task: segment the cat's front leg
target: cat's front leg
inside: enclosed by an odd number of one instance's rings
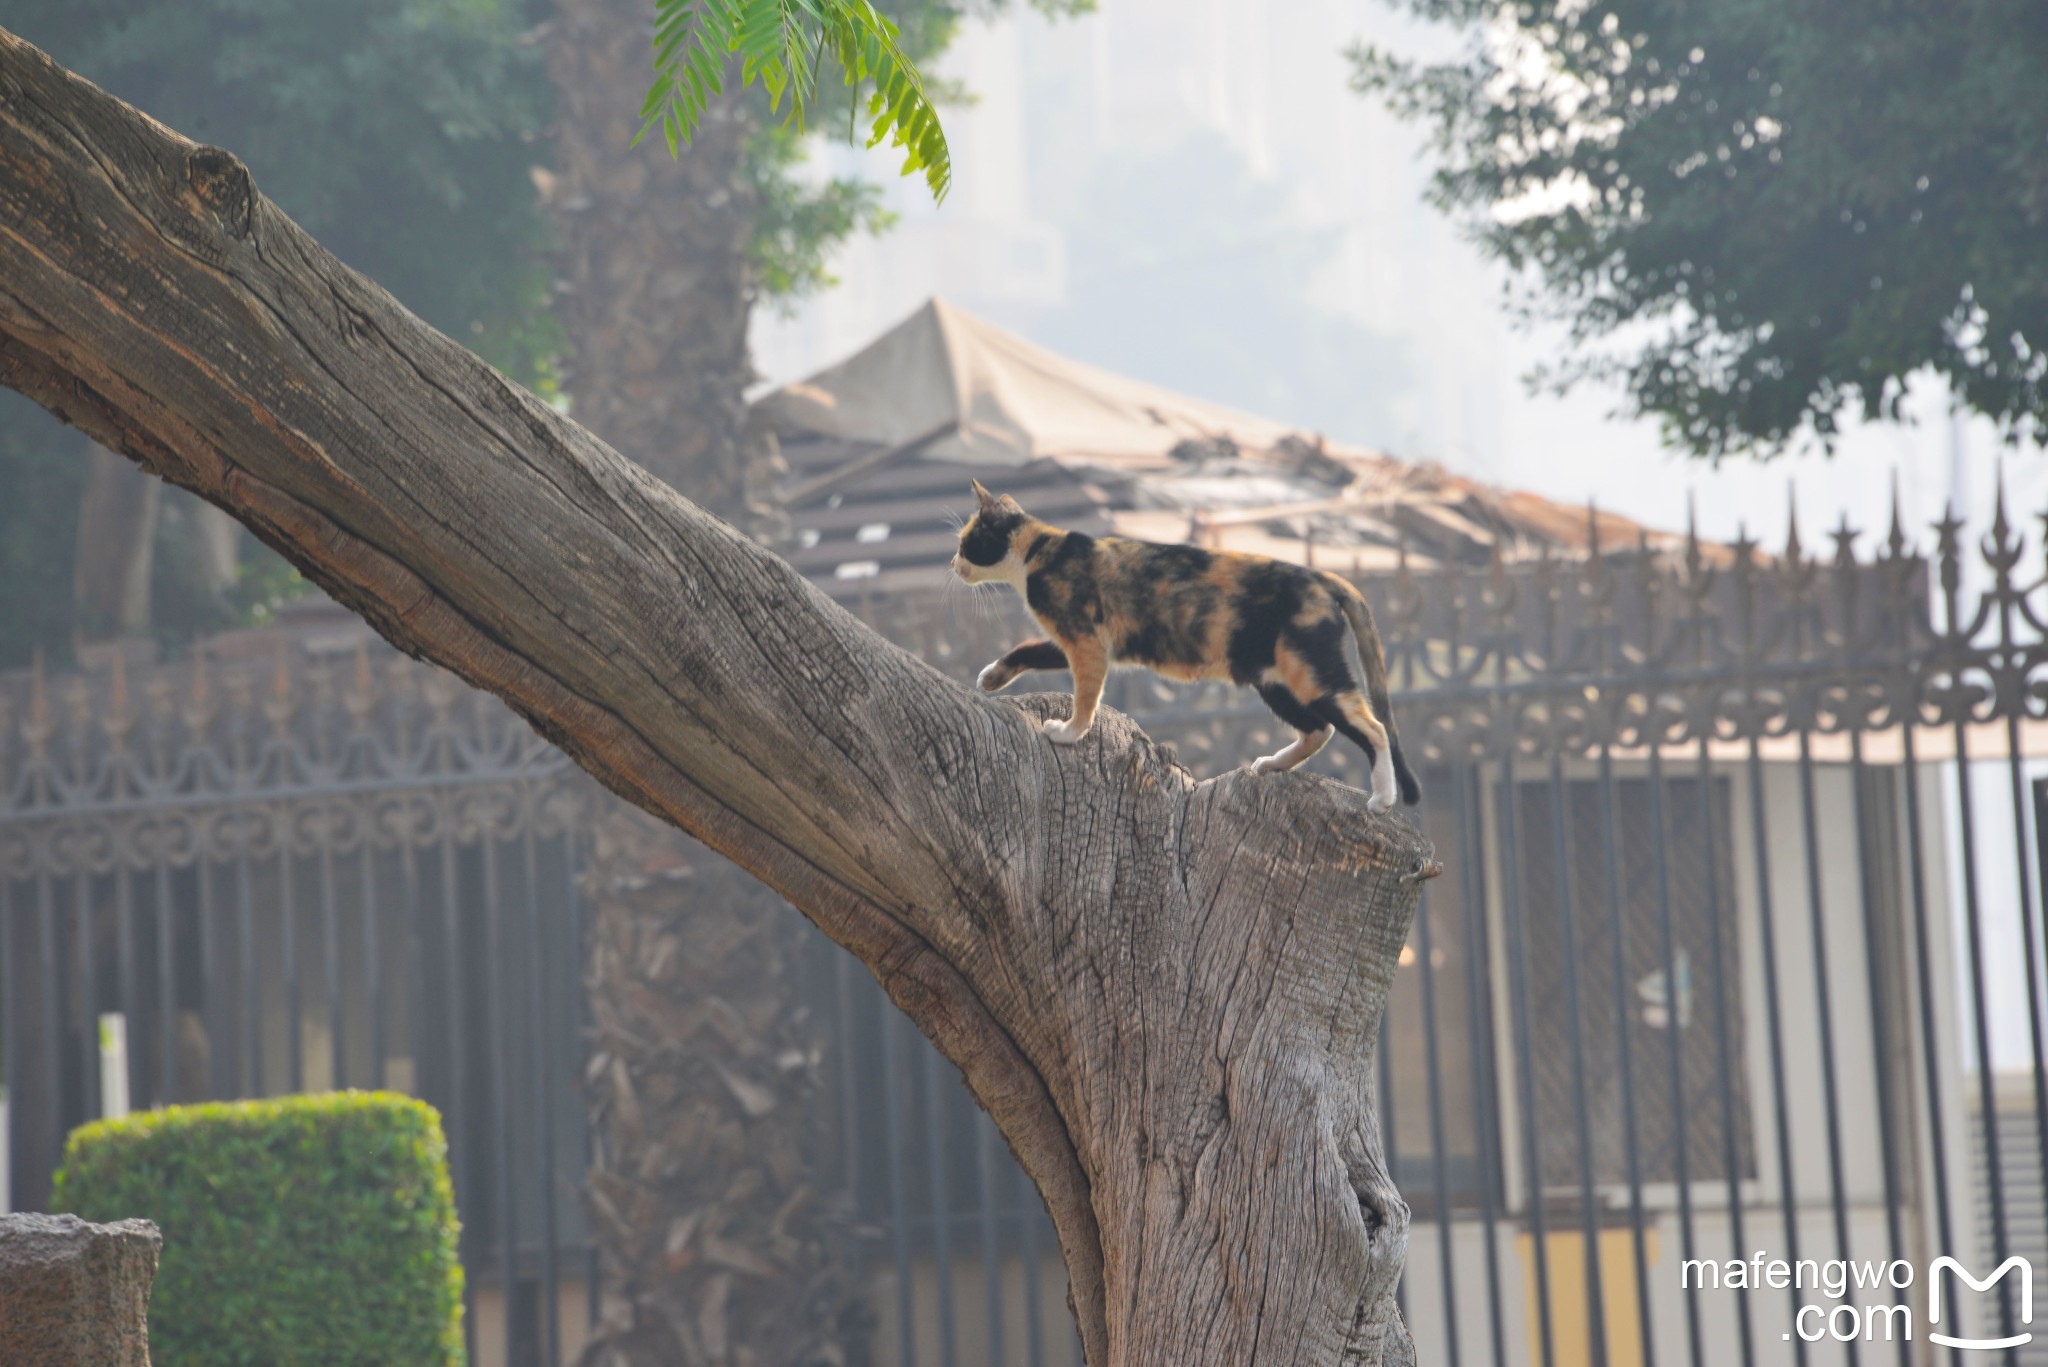
[[[1074,704],[1071,718],[1066,721],[1048,721],[1044,729],[1049,740],[1064,745],[1078,743],[1092,728],[1108,671],[1108,652],[1098,640],[1087,639],[1073,642],[1066,651],[1074,677]]]
[[[1000,691],[1024,672],[1032,670],[1056,670],[1069,668],[1066,654],[1059,645],[1048,639],[1041,638],[1023,642],[983,669],[977,677],[977,686],[983,691],[992,693]]]

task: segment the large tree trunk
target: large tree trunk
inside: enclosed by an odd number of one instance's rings
[[[73,589],[76,633],[80,642],[146,634],[150,625],[155,540],[163,485],[117,454],[88,441],[85,457],[91,469],[79,505]]]
[[[602,863],[597,881],[597,933],[584,977],[598,1031],[588,1090],[597,1142],[590,1188],[607,1292],[605,1314],[582,1361],[595,1367],[843,1361],[855,1288],[842,1262],[849,1235],[832,1227],[844,1204],[811,1200],[791,1218],[782,1205],[809,1173],[802,1100],[809,1070],[778,1071],[751,1057],[753,1041],[792,1032],[797,1010],[787,955],[765,929],[795,920],[774,893],[725,866],[676,884]],[[743,174],[748,105],[734,96],[717,101],[679,159],[656,136],[634,148],[639,89],[650,71],[652,7],[644,0],[558,0],[546,50],[559,105],[553,176],[543,187],[563,241],[554,311],[567,341],[566,380],[576,418],[687,497],[758,536],[778,530],[770,498],[777,464],[772,436],[747,428],[748,325],[756,292],[750,249],[759,199]],[[703,1238],[725,1247],[798,1249],[769,1276],[697,1256]],[[654,976],[634,948],[681,938],[702,951]],[[658,1028],[666,1021],[717,1022],[729,1017],[748,1022],[738,1036],[705,1028],[687,1043]],[[738,1070],[771,1103],[752,1115],[725,1081]],[[606,839],[609,861],[641,859],[636,841]],[[745,1185],[750,1195],[729,1203],[712,1195]]]
[[[0,378],[113,448],[228,509],[396,643],[500,695],[606,784],[759,875],[862,961],[962,1072],[1046,1198],[1069,1270],[1075,1313],[1090,1362],[1125,1367],[1410,1362],[1413,1352],[1393,1302],[1408,1220],[1382,1155],[1372,1068],[1378,1022],[1430,852],[1411,826],[1367,814],[1364,794],[1315,776],[1230,774],[1199,783],[1122,717],[1107,713],[1083,745],[1056,748],[1039,733],[1065,697],[995,700],[967,692],[862,626],[773,555],[712,518],[419,322],[290,224],[227,153],[190,144],[0,34]]]
[[[645,0],[558,0],[546,51],[559,105],[552,180],[545,195],[564,240],[555,310],[568,344],[565,379],[578,421],[694,501],[748,531],[759,533],[773,526],[771,488],[777,459],[770,436],[748,428],[745,389],[754,381],[747,331],[758,287],[749,249],[759,216],[758,193],[744,174],[744,148],[753,123],[746,97],[735,90],[712,102],[681,158],[671,158],[659,135],[630,146],[638,125],[639,94],[651,75],[652,6]]]
[[[730,1367],[856,1367],[863,1359],[867,1322],[844,1251],[851,1235],[844,1202],[822,1187],[817,1159],[823,1149],[819,1041],[795,998],[795,961],[809,932],[795,913],[742,872],[634,809],[616,806],[598,825],[585,891],[595,919],[584,970],[592,1012],[591,1053],[585,1078],[598,1140],[589,1194],[597,1243],[605,1265],[605,1315],[581,1360],[592,1367]]]

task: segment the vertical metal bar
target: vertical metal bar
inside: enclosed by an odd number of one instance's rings
[[[1929,916],[1922,845],[1923,835],[1916,739],[1917,715],[1910,714],[1902,730],[1903,755],[1902,766],[1906,807],[1909,878],[1913,912],[1914,958],[1926,1093],[1925,1110],[1934,1176],[1937,1227],[1941,1249],[1954,1249],[1946,1143],[1943,1122],[1945,1114],[1940,1063],[1942,1057],[1934,998]],[[1947,1354],[1953,1367],[1961,1367],[1961,1350],[1952,1346]]]
[[[1868,1006],[1871,1018],[1873,1068],[1877,1092],[1879,1140],[1888,1249],[1905,1250],[1902,1224],[1898,1142],[1893,1125],[1900,1118],[1893,1095],[1892,1060],[1887,992],[1882,953],[1883,922],[1875,887],[1878,875],[1860,732],[1852,726],[1850,776],[1857,845],[1859,886],[1862,907]],[[1912,1353],[1907,1340],[1898,1340],[1901,1367],[1911,1367]]]
[[[1599,1211],[1594,1185],[1591,1122],[1586,1077],[1576,926],[1577,886],[1572,874],[1567,802],[1561,754],[1553,750],[1548,768],[1555,885],[1558,901],[1565,1008],[1569,1014],[1569,1033],[1580,1192],[1590,1360],[1596,1367],[1604,1367],[1608,1357],[1600,1243]]]
[[[10,1175],[23,1171],[23,1154],[14,1142],[14,1136],[23,1128],[21,1121],[27,1109],[23,1103],[20,1040],[27,1023],[22,1018],[20,996],[16,989],[14,942],[18,930],[14,913],[12,880],[0,871],[0,1065],[11,1102],[6,1125],[0,1127],[0,1151]]]
[[[444,969],[447,992],[444,1001],[448,1043],[447,1098],[451,1123],[448,1137],[459,1218],[469,1223],[475,1205],[470,1160],[472,1136],[469,1129],[466,1083],[470,1073],[462,975],[466,961],[461,952],[462,939],[459,886],[456,862],[457,829],[454,797],[444,794],[440,839]],[[464,1330],[468,1357],[475,1358],[475,1280],[464,1278]],[[464,1240],[466,1258],[482,1252],[472,1246],[474,1236]]]
[[[884,994],[877,994],[877,1006],[879,1014],[883,1068],[887,1184],[890,1203],[890,1222],[897,1283],[897,1302],[901,1367],[916,1367],[915,1338],[916,1322],[913,1316],[913,1267],[910,1247],[902,1151],[903,1142],[901,1109],[906,1101],[897,1053],[897,1010]]]
[[[987,1362],[990,1367],[1001,1367],[1005,1360],[1002,1303],[1001,1272],[997,1234],[997,1215],[994,1192],[994,1132],[992,1122],[984,1115],[978,1113],[975,1117],[976,1158],[987,1325]]]
[[[1545,1367],[1556,1365],[1544,1201],[1544,1180],[1533,1052],[1533,1024],[1528,1001],[1527,953],[1520,892],[1518,798],[1512,752],[1503,752],[1500,759],[1499,800],[1502,899],[1507,941],[1510,1002],[1515,1034],[1514,1049],[1521,1106],[1526,1211],[1532,1235],[1537,1292],[1540,1358]]]
[[[2035,904],[2031,883],[2032,863],[2027,850],[2027,805],[2021,753],[2018,709],[2006,718],[2007,762],[2016,861],[2016,883],[2019,902],[2018,917],[2022,932],[2023,972],[2026,983],[2037,1155],[2042,1167],[2043,1190],[2048,1193],[2048,1036],[2044,1036],[2044,1006],[2042,994],[2040,948],[2036,933]]]
[[[1501,1133],[1497,1114],[1497,1074],[1494,1056],[1490,927],[1486,901],[1482,830],[1483,810],[1482,781],[1477,763],[1460,763],[1453,768],[1461,863],[1461,917],[1467,953],[1467,1015],[1472,1054],[1470,1066],[1478,1154],[1478,1192],[1492,1361],[1496,1367],[1508,1367],[1502,1302],[1495,1189],[1500,1167],[1497,1143]]]
[[[1799,775],[1815,986],[1831,1191],[1838,1258],[1848,1259],[1851,1255],[1848,1233],[1847,1199],[1844,1183],[1827,946],[1813,769],[1809,732],[1802,730],[1799,735]],[[1844,1354],[1852,1367],[1860,1358],[1854,1341],[1844,1344]]]
[[[143,1050],[138,1046],[144,1031],[135,925],[134,891],[131,875],[125,864],[117,861],[115,866],[117,959],[118,989],[128,1038],[124,1062],[130,1106],[146,1106],[150,1093],[143,1074]]]
[[[207,1045],[207,1071],[205,1099],[223,1099],[230,1088],[225,1078],[223,1011],[218,999],[216,962],[217,930],[214,902],[215,890],[211,860],[201,841],[195,860],[197,884],[199,928],[199,951],[198,955],[200,1016]]]
[[[1642,1367],[1654,1367],[1655,1353],[1646,1228],[1630,1027],[1632,1020],[1626,950],[1626,933],[1618,846],[1615,786],[1610,745],[1603,740],[1598,755],[1602,857],[1611,937],[1610,952],[1618,1068],[1631,1227],[1632,1258]]]
[[[554,1141],[547,1045],[553,1038],[541,968],[546,960],[538,887],[539,865],[532,821],[528,820],[522,839],[524,860],[529,1000],[529,1025],[536,1138],[539,1157],[541,1233],[540,1256],[540,1312],[547,1362],[551,1367],[561,1361],[557,1253],[558,1230],[555,1193]]]
[[[1750,736],[1747,766],[1755,865],[1758,932],[1763,977],[1780,1190],[1780,1207],[1787,1258],[1796,1266],[1799,1260],[1799,1204],[1797,1199],[1783,1041],[1783,1026],[1769,853],[1770,828],[1766,808],[1766,795],[1759,737]],[[1803,1367],[1807,1360],[1806,1341],[1796,1333],[1792,1339],[1795,1362]],[[1803,1301],[1796,1283],[1788,1289],[1791,1313],[1796,1316]]]
[[[1667,847],[1669,829],[1666,816],[1660,738],[1652,735],[1648,745],[1648,775],[1654,876],[1659,918],[1659,932],[1665,982],[1669,1073],[1672,1092],[1672,1141],[1676,1190],[1679,1204],[1682,1258],[1690,1260],[1696,1257],[1695,1232],[1692,1203],[1686,1085],[1680,1027],[1681,995],[1672,915]],[[1693,1367],[1702,1367],[1703,1347],[1697,1296],[1685,1297],[1689,1360]]]
[[[517,1285],[514,1273],[514,1225],[509,1100],[511,1066],[510,1049],[503,1009],[504,987],[509,978],[505,962],[501,923],[498,839],[488,827],[479,834],[483,864],[484,971],[478,976],[484,998],[486,1026],[494,1045],[488,1052],[489,1085],[492,1115],[491,1164],[495,1180],[493,1198],[496,1211],[497,1261],[501,1284],[505,1340],[509,1345],[520,1342],[516,1312]]]
[[[287,1092],[295,1094],[304,1091],[303,1004],[295,894],[296,881],[291,840],[292,821],[288,811],[279,809],[278,818],[281,935],[286,1002],[287,1066]]]
[[[407,1045],[412,1065],[412,1092],[423,1099],[428,1093],[428,1059],[430,1054],[425,966],[425,925],[427,914],[410,816],[401,827],[398,846],[404,924],[399,929],[407,952],[400,957],[399,970],[405,981],[400,989],[407,1006]]]
[[[1712,763],[1707,736],[1703,735],[1698,740],[1697,774],[1706,904],[1713,991],[1717,1086],[1721,1116],[1722,1159],[1729,1212],[1732,1258],[1743,1258],[1748,1249],[1744,1225],[1744,1199],[1737,1141],[1737,1121],[1727,1003],[1729,992],[1724,954],[1724,931],[1730,918],[1724,913],[1719,880]],[[1755,1360],[1748,1295],[1735,1297],[1739,1340],[1745,1365]]]
[[[81,1120],[96,1118],[101,1114],[102,1091],[99,1084],[101,1068],[99,1031],[100,1015],[94,960],[95,943],[89,874],[82,870],[73,875],[76,940],[73,946],[76,989],[82,1021],[79,1044]]]
[[[61,1052],[64,1023],[62,1008],[57,916],[50,873],[40,870],[37,876],[40,977],[46,1010],[43,1046],[47,1099],[46,1115],[49,1171],[39,1174],[45,1189],[62,1157],[65,1132],[62,1086]]]
[[[1975,857],[1976,845],[1967,743],[1967,720],[1959,713],[1954,724],[1961,869],[1963,876],[1965,921],[1969,945],[1968,961],[1973,1003],[1974,1032],[1979,1078],[1979,1118],[1985,1146],[1995,1261],[2001,1264],[2012,1254],[2006,1216],[2003,1162],[1997,1120],[1995,1078],[1990,1047],[1980,902]],[[2014,1315],[2006,1280],[1998,1280],[2001,1337],[2014,1336]],[[2008,1361],[2017,1365],[2016,1353],[2008,1351]]]
[[[946,1158],[946,1140],[942,1117],[940,1059],[936,1049],[927,1048],[922,1051],[928,1176],[931,1203],[940,1343],[940,1361],[944,1367],[957,1367],[955,1312],[952,1291],[951,1207]]]
[[[255,934],[255,918],[249,850],[249,822],[254,821],[254,813],[244,811],[237,821],[236,883],[239,978],[241,1057],[241,1096],[260,1097],[264,1092],[261,1005]]]
[[[346,1018],[344,1012],[338,902],[330,832],[323,831],[320,838],[319,867],[323,972],[323,984],[328,1016],[330,1087],[338,1090],[347,1087],[345,1048]]]
[[[180,1101],[178,1081],[178,1044],[176,990],[176,939],[174,933],[174,903],[170,887],[168,866],[159,856],[154,876],[159,1004],[159,1031],[160,1089],[153,1101],[158,1104],[175,1104]]]
[[[1458,1316],[1454,1285],[1453,1227],[1447,1164],[1447,1137],[1442,1085],[1442,1066],[1436,1000],[1432,900],[1425,883],[1417,913],[1421,985],[1428,1084],[1428,1100],[1433,1177],[1439,1247],[1439,1271],[1444,1322],[1445,1358],[1450,1367],[1460,1367],[1461,1359],[1458,1337]]]
[[[363,922],[366,1006],[368,1020],[369,1084],[380,1091],[387,1086],[386,1006],[382,956],[381,900],[378,896],[375,841],[367,820],[361,850],[359,904]]]
[[[569,908],[573,942],[579,964],[588,962],[588,920],[577,879],[579,845],[573,833],[563,837],[563,857],[566,902]],[[594,1333],[599,1321],[601,1306],[601,1268],[594,1240],[585,1236],[586,1329]],[[592,1167],[593,1137],[586,1109],[580,1132],[580,1172],[589,1172]],[[580,989],[577,993],[579,1037],[586,1037],[590,1026],[588,994]]]

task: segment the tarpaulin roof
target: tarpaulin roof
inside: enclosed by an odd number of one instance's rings
[[[1456,476],[1440,467],[1309,436],[1286,424],[1180,394],[1053,353],[936,298],[852,356],[755,401],[754,419],[778,436],[793,476],[785,491],[794,532],[793,563],[823,583],[862,592],[907,587],[942,577],[957,522],[972,508],[968,480],[978,477],[1055,525],[1248,551],[1369,572],[1391,568],[1403,549],[1419,565],[1584,555],[1596,536],[1603,550],[1672,550],[1680,539],[1621,518]]]
[[[1180,442],[1226,436],[1246,447],[1269,447],[1293,431],[1286,425],[1202,401],[1060,356],[935,297],[908,318],[844,361],[763,397],[755,406],[782,438],[817,436],[890,446],[911,441],[935,428],[950,425],[953,430],[924,450],[922,458],[991,466],[1022,465],[1040,457],[1160,468]]]

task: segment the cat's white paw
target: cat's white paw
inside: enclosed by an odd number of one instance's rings
[[[1092,727],[1088,726],[1076,727],[1069,721],[1054,720],[1046,723],[1044,731],[1047,738],[1057,744],[1070,745],[1077,743],[1084,738]]]
[[[1005,672],[1002,663],[998,661],[985,667],[977,677],[977,685],[982,691],[991,693],[999,691],[1009,683],[1013,676]]]
[[[1371,777],[1372,791],[1368,801],[1368,811],[1374,814],[1381,814],[1390,810],[1396,805],[1398,798],[1397,784],[1392,762],[1390,749],[1382,749],[1376,754]]]

